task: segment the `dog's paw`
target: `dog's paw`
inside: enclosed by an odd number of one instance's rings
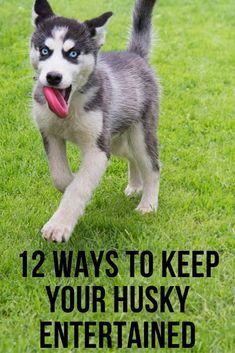
[[[135,194],[140,194],[142,190],[142,185],[129,185],[128,183],[128,185],[125,190],[125,192],[124,190],[126,196],[130,197],[134,195]]]
[[[49,242],[55,242],[59,243],[68,241],[71,235],[72,231],[72,227],[64,222],[63,223],[63,219],[53,219],[53,216],[44,226],[41,231],[43,238]]]
[[[142,214],[146,214],[154,212],[157,210],[157,206],[159,205],[155,204],[147,203],[148,202],[143,203],[141,202],[136,209],[136,211]]]

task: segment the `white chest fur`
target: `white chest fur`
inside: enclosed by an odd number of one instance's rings
[[[64,119],[59,118],[53,113],[48,108],[47,104],[43,105],[40,104],[35,101],[33,103],[33,116],[36,123],[39,129],[46,134],[49,134],[59,136],[64,139],[70,141],[79,145],[90,144],[94,144],[102,131],[103,125],[103,115],[101,110],[93,111],[86,111],[84,108],[85,105],[91,97],[91,94],[87,95],[83,94],[78,94],[72,98],[70,105],[69,112],[69,116]]]

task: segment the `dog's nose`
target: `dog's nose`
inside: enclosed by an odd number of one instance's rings
[[[47,82],[51,85],[55,85],[53,86],[59,85],[62,80],[62,75],[60,73],[56,72],[49,72],[47,75]]]

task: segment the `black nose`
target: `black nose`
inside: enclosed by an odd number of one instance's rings
[[[46,76],[48,83],[51,85],[55,85],[53,86],[59,85],[62,80],[62,75],[60,73],[56,72],[50,72],[47,74],[47,78]]]

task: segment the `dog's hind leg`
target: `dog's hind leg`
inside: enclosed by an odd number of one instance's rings
[[[53,182],[55,186],[59,191],[63,192],[72,181],[73,179],[73,175],[71,172],[68,162],[66,152],[66,145],[64,140],[58,137],[50,135],[46,135],[43,133],[41,133],[44,145],[45,150],[47,155],[50,172]]]
[[[157,146],[157,142],[154,129],[146,131],[146,128],[142,122],[132,127],[130,134],[130,137],[132,152],[138,165],[139,170],[140,170],[143,182],[143,188],[142,197],[140,203],[137,208],[137,211],[144,213],[148,213],[157,209],[158,203],[158,198],[160,178],[160,172]]]
[[[116,155],[120,157],[124,158],[128,160],[128,184],[125,190],[125,194],[128,196],[134,195],[132,194],[136,193],[140,193],[142,189],[142,181],[141,174],[136,161],[133,155],[130,144],[129,137],[129,131],[125,131],[122,135],[114,137],[113,139],[111,147],[111,152]]]
[[[138,167],[138,165],[135,159],[130,157],[128,159],[128,184],[125,190],[125,194],[128,196],[130,196],[136,193],[138,193],[137,194],[141,192],[143,187],[143,184],[140,171]]]

